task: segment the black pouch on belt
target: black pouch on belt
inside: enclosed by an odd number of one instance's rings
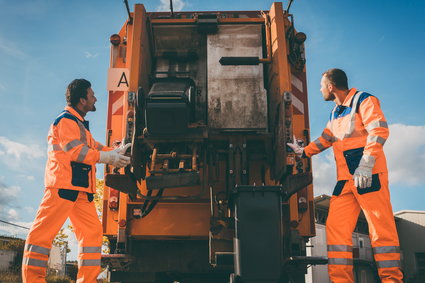
[[[372,178],[371,186],[366,188],[357,188],[357,191],[359,195],[360,195],[372,192],[379,191],[381,187],[380,179],[379,178],[379,174],[374,174],[373,173]]]
[[[73,202],[75,202],[78,196],[79,191],[67,189],[59,189],[58,192],[59,196],[63,199],[69,200]]]

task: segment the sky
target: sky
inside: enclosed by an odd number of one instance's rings
[[[104,143],[106,137],[107,73],[109,62],[109,36],[119,31],[127,16],[123,0],[72,0],[26,0],[12,1],[0,0],[0,219],[29,227],[34,218],[44,190],[43,184],[47,145],[46,137],[50,124],[65,105],[64,93],[67,85],[75,78],[85,78],[90,80],[97,97],[96,112],[87,115],[95,139]],[[407,210],[425,210],[425,95],[422,84],[425,80],[425,33],[425,0],[344,0],[294,0],[290,11],[294,16],[296,29],[307,34],[306,49],[310,123],[312,140],[320,135],[335,103],[324,101],[319,90],[321,74],[329,68],[337,67],[346,71],[350,86],[371,93],[379,98],[390,129],[390,137],[384,147],[388,162],[391,197],[394,211]],[[174,0],[174,11],[257,10],[269,10],[272,1],[235,0],[228,1]],[[334,158],[332,152],[328,150],[313,158],[314,186],[315,195],[326,194],[331,195],[336,181]],[[169,0],[137,1],[145,5],[147,11],[168,11]],[[25,230],[0,224],[0,233],[25,237]],[[132,11],[136,1],[128,0]],[[99,166],[98,172],[103,172],[103,166]],[[287,1],[283,1],[283,6],[287,7]]]

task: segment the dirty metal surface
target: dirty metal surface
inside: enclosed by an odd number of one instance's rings
[[[262,26],[258,24],[251,24],[249,25],[220,25],[217,34],[208,35],[207,42],[208,102],[208,124],[210,128],[221,129],[267,129],[267,97],[266,92],[263,86],[263,64],[251,66],[223,66],[219,63],[220,57],[234,57],[257,56],[261,59],[263,55],[262,42]]]

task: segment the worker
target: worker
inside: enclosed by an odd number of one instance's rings
[[[321,91],[325,101],[334,101],[336,104],[331,113],[330,118],[320,137],[303,148],[294,137],[294,142],[288,144],[298,156],[310,157],[323,151],[332,145],[337,167],[337,182],[331,198],[329,212],[326,224],[326,232],[328,256],[328,271],[331,282],[354,282],[353,271],[353,256],[352,233],[355,227],[361,209],[368,221],[370,237],[377,269],[382,282],[401,283],[403,277],[400,266],[400,255],[399,242],[392,209],[388,184],[388,173],[383,146],[389,135],[388,125],[380,106],[379,100],[371,94],[353,88],[349,89],[347,77],[344,71],[339,69],[331,69],[323,73],[321,80]]]
[[[59,114],[50,127],[48,135],[48,156],[45,173],[45,189],[43,198],[25,243],[22,270],[23,283],[32,283],[45,282],[48,259],[53,240],[68,217],[70,218],[79,246],[77,283],[95,283],[100,270],[100,266],[102,239],[102,227],[97,214],[93,199],[96,189],[96,163],[103,163],[118,167],[124,167],[130,163],[130,158],[124,155],[131,143],[116,149],[109,148],[94,140],[89,130],[89,123],[84,118],[87,112],[96,110],[95,104],[97,100],[91,87],[91,83],[84,79],[75,79],[67,86],[66,99],[68,105],[63,112]]]

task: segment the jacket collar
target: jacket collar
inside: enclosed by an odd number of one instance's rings
[[[77,118],[82,122],[86,121],[85,120],[75,109],[69,106],[66,106],[64,110],[68,111],[69,112]]]
[[[67,111],[77,118],[84,126],[89,132],[90,130],[89,125],[89,121],[85,120],[75,109],[69,106],[66,106],[65,109],[65,111]]]
[[[350,106],[351,101],[355,93],[357,93],[357,89],[355,88],[351,88],[349,91],[349,92],[342,105],[346,106]]]

